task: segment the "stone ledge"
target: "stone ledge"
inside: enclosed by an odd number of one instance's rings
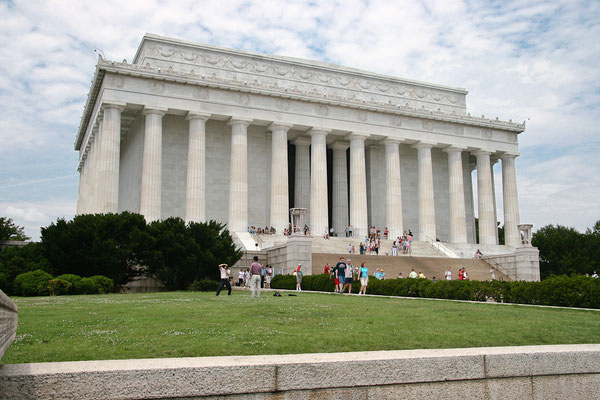
[[[18,321],[18,306],[0,289],[0,360],[9,346],[14,340],[16,336],[17,325]]]
[[[191,398],[195,397],[239,395],[234,398],[289,398],[304,398],[300,394],[315,391],[331,394],[332,399],[339,390],[353,392],[360,398],[394,398],[399,393],[430,393],[441,388],[468,388],[476,393],[488,393],[485,398],[498,398],[509,389],[517,393],[535,393],[531,388],[540,382],[548,382],[546,394],[553,388],[562,391],[569,390],[592,397],[600,395],[600,344],[423,350],[256,356],[153,359],[25,364],[7,365],[0,367],[0,399],[80,399],[84,398],[107,399]]]

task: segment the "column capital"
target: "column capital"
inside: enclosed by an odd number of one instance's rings
[[[205,121],[205,122],[210,119],[211,115],[210,113],[205,113],[192,111],[188,111],[186,115],[185,119],[189,121],[191,120],[198,119]]]
[[[426,148],[432,149],[437,143],[431,142],[421,141],[412,145],[411,147],[417,149]]]
[[[125,110],[126,104],[127,103],[121,102],[103,100],[102,103],[101,108],[102,110],[111,109],[117,109],[121,111]]]
[[[351,140],[360,139],[364,141],[365,140],[371,135],[367,133],[357,132],[352,132],[346,136],[347,141],[348,140]]]
[[[472,155],[479,156],[489,156],[493,153],[492,152],[481,149],[479,149],[470,153],[474,154]]]
[[[313,127],[306,132],[309,136],[320,135],[325,135],[325,136],[331,132],[331,129],[329,129],[318,127]]]
[[[267,126],[267,130],[272,132],[274,130],[285,130],[286,132],[293,127],[293,124],[286,123],[280,122],[273,122]]]
[[[166,115],[167,111],[167,109],[166,108],[156,107],[152,107],[144,106],[144,108],[142,112],[143,115],[154,114],[162,116]]]
[[[350,143],[349,143],[346,141],[335,141],[337,142],[333,142],[330,146],[331,149],[336,150],[346,150],[350,147]]]
[[[298,136],[297,138],[293,140],[293,144],[302,146],[310,146],[311,142],[311,139],[307,137],[302,136]]]
[[[506,159],[514,159],[520,155],[519,153],[514,153],[502,152],[504,153],[500,153],[499,157],[503,160]]]
[[[253,122],[253,118],[234,117],[232,116],[229,120],[227,124],[231,126],[236,125],[243,125],[247,127],[248,126]]]
[[[467,150],[467,147],[458,146],[454,146],[452,145],[442,149],[443,151],[448,153],[455,152],[462,152]]]
[[[401,138],[393,138],[388,136],[387,138],[381,141],[382,144],[387,145],[398,145],[403,143],[405,139]]]

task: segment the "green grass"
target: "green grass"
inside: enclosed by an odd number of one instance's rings
[[[303,292],[296,297],[275,297],[265,291],[259,299],[251,299],[249,292],[234,292],[232,296],[215,297],[214,293],[180,292],[144,294],[43,297],[14,299],[19,307],[19,322],[17,337],[2,359],[4,364],[34,362],[167,357],[182,357],[358,351],[581,343],[600,343],[600,312],[572,309],[561,309],[438,301],[330,295]]]

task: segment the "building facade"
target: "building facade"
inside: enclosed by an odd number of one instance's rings
[[[317,237],[332,227],[340,233],[350,224],[361,238],[370,225],[387,227],[393,237],[411,228],[417,240],[435,239],[458,244],[475,243],[474,212],[479,218],[479,244],[491,246],[498,244],[495,192],[502,189],[506,245],[516,247],[520,244],[515,158],[518,154],[518,134],[525,130],[524,124],[472,116],[466,111],[467,90],[395,78],[321,62],[243,52],[148,34],[144,37],[132,63],[99,60],[75,142],[79,156],[80,181],[76,214],[130,211],[144,215],[148,221],[177,216],[187,221],[215,220],[226,223],[232,232],[246,232],[249,226],[273,226],[280,234],[288,225],[290,207],[308,208],[311,232]],[[493,164],[501,161],[502,188],[494,188]],[[472,198],[475,184],[478,192],[477,205]],[[477,180],[470,179],[475,169]]]

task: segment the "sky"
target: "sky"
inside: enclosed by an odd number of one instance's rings
[[[470,114],[528,123],[526,131],[519,135],[520,156],[516,160],[521,222],[534,224],[534,230],[549,224],[569,226],[582,231],[600,219],[600,1],[559,1],[513,0],[491,1],[428,0],[258,1],[210,0],[194,1],[120,0],[86,1],[0,1],[0,193],[0,216],[9,217],[36,241],[41,229],[60,218],[74,218],[78,186],[77,155],[73,144],[97,61],[97,48],[111,61],[131,60],[145,32],[254,52],[319,60],[388,75],[468,89],[467,110]],[[502,220],[501,165],[495,165],[498,218]]]

